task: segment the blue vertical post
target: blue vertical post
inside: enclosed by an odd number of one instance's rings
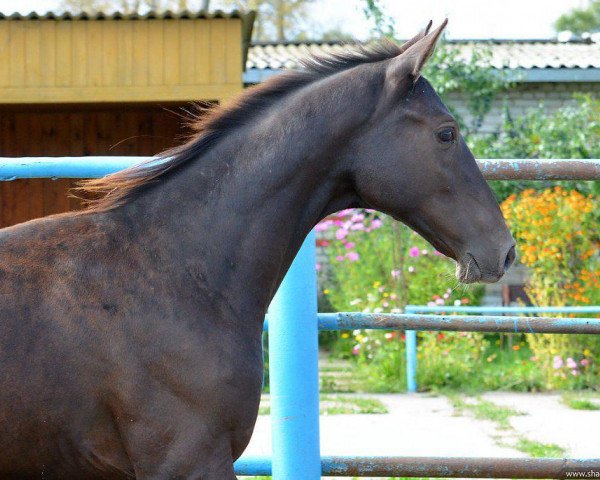
[[[416,331],[412,330],[405,330],[406,360],[406,371],[407,391],[413,393],[417,391],[416,373],[417,367],[417,340]],[[405,313],[416,313],[411,306],[406,306]]]
[[[269,354],[272,436],[272,472],[274,480],[315,480],[321,478],[319,423],[318,335],[317,310],[317,292],[315,235],[312,231],[306,239],[269,308]]]
[[[412,330],[405,330],[406,350],[406,373],[407,387],[408,391],[413,393],[417,391],[416,373],[417,365],[417,340],[416,331]]]

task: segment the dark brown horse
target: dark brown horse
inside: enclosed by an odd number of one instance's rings
[[[442,252],[456,260],[458,278],[465,282],[499,280],[514,258],[514,243],[494,198],[447,109],[420,72],[445,25],[430,33],[423,32],[401,47],[386,43],[333,57],[308,60],[303,70],[287,73],[244,93],[233,106],[217,109],[202,121],[197,137],[161,162],[128,170],[87,184],[89,189],[107,195],[83,213],[64,214],[20,224],[0,231],[0,478],[100,479],[107,478],[234,480],[233,464],[249,442],[257,414],[262,379],[261,334],[265,310],[308,231],[324,216],[347,207],[372,207],[410,225]]]

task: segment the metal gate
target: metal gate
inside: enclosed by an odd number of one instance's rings
[[[561,333],[600,334],[600,318],[549,318],[514,316],[458,316],[418,314],[368,314],[351,312],[345,313],[321,314],[317,313],[317,298],[315,237],[313,232],[306,239],[270,307],[266,325],[269,331],[270,376],[273,450],[271,458],[242,458],[235,463],[237,475],[272,475],[275,480],[315,480],[324,475],[351,476],[371,476],[505,478],[600,478],[600,459],[562,459],[402,457],[320,457],[319,437],[318,330],[369,329],[466,331],[520,333]],[[40,158],[0,159],[0,180],[12,180],[18,178],[94,178],[122,169],[144,160],[140,157],[73,157],[67,158]],[[486,179],[503,180],[600,180],[600,160],[568,160],[504,159],[500,160],[478,160],[480,167]]]

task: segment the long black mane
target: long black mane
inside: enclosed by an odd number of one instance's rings
[[[106,211],[126,202],[154,183],[155,180],[173,172],[205,154],[215,144],[232,130],[253,120],[265,110],[283,97],[315,81],[362,64],[378,62],[392,58],[402,53],[403,48],[388,40],[384,40],[370,45],[349,45],[343,51],[325,56],[308,56],[300,61],[301,68],[275,76],[261,84],[247,89],[227,105],[214,107],[191,122],[194,133],[187,143],[162,153],[156,158],[127,169],[102,178],[83,181],[77,191],[89,198],[87,211]]]

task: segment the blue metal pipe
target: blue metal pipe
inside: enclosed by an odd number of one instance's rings
[[[130,167],[153,158],[154,157],[130,157],[108,156],[97,156],[93,157],[26,157],[14,158],[0,157],[0,181],[30,178],[98,178]]]
[[[325,456],[321,459],[323,475],[351,477],[434,477],[457,478],[518,478],[522,479],[545,478],[590,478],[589,473],[600,469],[600,458],[577,459],[559,458],[492,458],[470,457],[409,457],[363,456],[359,457],[341,456]],[[243,457],[234,464],[236,475],[271,475],[272,471],[269,457]]]
[[[339,312],[337,313],[318,313],[319,329],[324,330],[379,329],[388,330],[449,331],[495,332],[514,333],[556,333],[579,334],[600,334],[600,318],[566,318],[544,317],[500,316],[448,315],[408,314],[376,314],[357,312]]]
[[[415,330],[406,330],[405,335],[406,377],[407,387],[408,392],[413,393],[417,392],[418,386],[416,378],[417,374],[417,335]],[[409,314],[415,312],[411,310],[410,304],[405,307],[405,313]]]
[[[272,465],[271,458],[266,456],[243,456],[234,463],[234,470],[236,475],[247,476],[272,476]]]
[[[495,314],[514,313],[518,314],[531,313],[600,313],[600,306],[582,306],[548,307],[526,307],[514,306],[510,307],[496,306],[434,306],[412,305],[407,305],[405,309],[405,313],[468,313]]]
[[[269,355],[273,456],[272,475],[275,480],[316,480],[321,478],[319,423],[318,335],[317,309],[316,242],[315,233],[310,232],[269,307]]]
[[[417,336],[415,330],[405,330],[406,352],[406,370],[407,390],[412,393],[417,391],[416,373],[417,369]]]
[[[502,316],[410,314],[376,314],[357,312],[339,312],[335,313],[321,313],[317,314],[319,330],[342,330],[365,329],[437,331],[458,331],[520,333],[555,333],[578,334],[600,334],[600,318],[566,318],[544,317]],[[265,321],[265,327],[269,328],[270,314]]]
[[[0,157],[0,180],[6,180],[22,178],[96,178],[134,165],[151,157],[88,156],[90,157],[24,157],[18,158]],[[483,174],[487,179],[516,180],[520,179],[543,180],[600,180],[600,159],[479,159],[478,164]]]

